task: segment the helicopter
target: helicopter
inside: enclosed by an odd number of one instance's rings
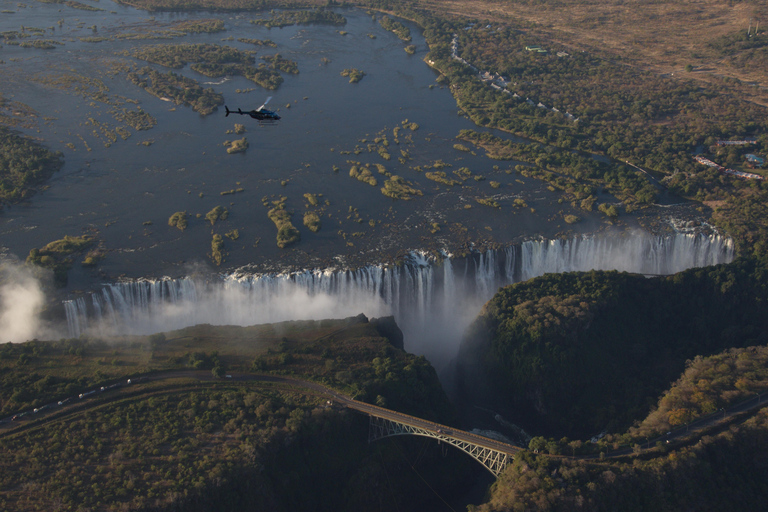
[[[276,112],[265,109],[266,104],[273,98],[270,95],[259,108],[249,111],[245,111],[245,112],[238,108],[237,111],[231,110],[225,105],[226,112],[225,117],[229,116],[231,114],[248,115],[253,118],[261,121],[264,120],[275,121],[280,119],[280,117]]]

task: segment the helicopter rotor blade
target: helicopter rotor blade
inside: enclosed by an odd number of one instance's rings
[[[265,101],[257,110],[257,111],[261,111],[269,102],[272,98],[272,96],[269,96]]]

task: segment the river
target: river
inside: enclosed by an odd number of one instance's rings
[[[78,336],[88,330],[146,333],[201,322],[255,323],[307,317],[395,314],[406,330],[406,349],[425,354],[438,365],[451,357],[466,325],[499,286],[548,272],[610,268],[649,273],[674,272],[688,267],[730,261],[734,253],[729,241],[711,233],[699,237],[669,229],[664,236],[637,231],[637,218],[627,214],[614,226],[601,213],[581,211],[564,202],[543,183],[514,172],[515,162],[490,160],[481,149],[456,147],[459,130],[478,128],[458,111],[450,91],[437,82],[438,74],[423,61],[428,49],[419,28],[407,22],[414,40],[407,44],[383,29],[373,15],[357,9],[337,9],[347,20],[346,26],[298,25],[270,29],[250,23],[262,13],[147,13],[106,1],[83,3],[102,10],[86,11],[59,4],[1,2],[0,30],[58,43],[49,51],[6,44],[0,48],[0,92],[8,102],[6,113],[22,122],[17,129],[65,155],[65,167],[32,200],[5,209],[0,217],[0,244],[8,257],[23,260],[29,250],[65,236],[93,235],[107,252],[96,269],[74,265],[64,290],[69,324],[60,334]],[[278,90],[267,91],[242,77],[205,78],[187,67],[173,70],[221,93],[229,109],[253,110],[272,95],[270,105],[283,119],[264,125],[245,116],[225,116],[222,108],[207,117],[153,96],[125,79],[129,71],[148,64],[131,56],[134,50],[151,44],[209,43],[257,51],[256,58],[277,53],[298,63],[299,75],[286,74]],[[301,232],[301,241],[282,250],[276,246],[276,226],[266,215],[276,202],[282,202]],[[380,192],[387,175],[377,173],[376,163],[423,193],[407,201],[390,199]],[[158,120],[155,127],[141,132],[120,123],[114,112],[140,108]],[[224,32],[169,35],[179,22],[221,19]],[[263,279],[300,283],[298,292],[257,294]],[[690,207],[653,209],[649,215],[665,226],[677,215],[690,216]],[[214,267],[209,256],[213,234],[224,235],[225,263]],[[374,187],[350,177],[350,167],[369,164],[378,183]],[[190,283],[198,283],[181,308],[157,310],[157,301],[173,303]],[[184,232],[168,225],[169,216],[181,210],[189,213],[189,226]],[[425,177],[435,163],[457,184],[450,186]],[[244,136],[250,145],[244,153],[228,154],[224,143]],[[203,216],[217,205],[228,209],[228,218],[211,225]],[[322,227],[315,233],[301,225],[306,211],[318,213]],[[361,69],[367,76],[354,85],[340,73],[347,68]],[[329,288],[310,286],[302,276],[328,275]],[[258,48],[239,39],[272,40],[276,48]],[[238,293],[221,291],[234,281],[240,284]],[[577,225],[564,222],[567,213],[581,218]],[[244,135],[232,134],[237,122],[246,126]],[[23,105],[35,111],[35,116],[18,115]],[[155,283],[165,283],[165,291],[152,296]],[[480,204],[477,199],[493,199],[499,208]],[[406,44],[416,45],[413,56],[404,51]],[[314,194],[318,204],[311,205],[305,194]],[[391,155],[387,161],[378,152],[382,147]],[[599,202],[616,200],[601,192]],[[496,247],[484,256],[477,248]]]

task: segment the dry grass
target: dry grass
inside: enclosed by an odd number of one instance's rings
[[[524,3],[475,0],[468,2],[457,0],[425,0],[420,4],[437,11],[489,21],[510,22],[529,26],[528,31],[542,39],[556,41],[576,50],[592,51],[612,57],[624,63],[659,73],[712,82],[721,82],[721,77],[737,78],[742,81],[759,84],[764,89],[746,88],[742,92],[760,103],[768,104],[768,69],[757,67],[745,70],[735,68],[729,63],[734,56],[724,59],[715,55],[708,47],[708,43],[725,36],[748,30],[751,19],[753,32],[757,20],[768,33],[768,0],[736,1],[730,5],[728,0],[696,0],[683,2],[670,0],[649,1],[641,0],[587,0],[579,2],[551,1],[544,5],[533,5]],[[698,70],[690,74],[684,71],[688,63]]]

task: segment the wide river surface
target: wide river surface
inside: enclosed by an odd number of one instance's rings
[[[483,150],[458,145],[459,130],[478,128],[458,111],[455,100],[424,60],[428,49],[418,28],[407,22],[414,40],[407,44],[380,26],[379,15],[355,9],[337,9],[347,19],[346,25],[298,25],[269,29],[250,22],[269,13],[147,13],[105,1],[83,3],[99,10],[79,10],[66,5],[0,0],[0,93],[6,101],[1,110],[19,131],[64,154],[65,164],[44,189],[25,202],[0,212],[0,249],[7,257],[23,260],[30,250],[66,236],[93,235],[106,255],[95,268],[73,264],[65,290],[68,327],[59,326],[50,337],[94,332],[146,334],[201,322],[249,324],[303,318],[394,314],[406,333],[406,348],[446,364],[456,349],[465,327],[499,286],[549,272],[609,268],[654,274],[728,261],[733,257],[732,244],[716,235],[657,238],[629,231],[636,219],[624,214],[614,227],[599,213],[576,210],[541,182],[515,172],[516,162],[490,160]],[[220,93],[229,109],[255,110],[271,95],[269,106],[282,116],[281,121],[265,125],[247,116],[225,116],[223,107],[207,116],[153,95],[128,80],[129,73],[147,65],[164,73],[169,69],[137,59],[134,52],[149,45],[207,43],[256,52],[256,59],[277,53],[297,63],[299,74],[283,74],[284,82],[271,92],[242,77],[205,77],[186,67],[172,70]],[[40,334],[31,327],[37,304],[9,294],[0,313],[0,324],[19,341]],[[283,249],[276,247],[277,228],[267,214],[276,203],[283,204],[301,235],[301,241]],[[391,199],[381,192],[388,175],[399,176],[417,191],[410,200]],[[150,130],[137,130],[121,121],[122,113],[140,108],[158,121]],[[177,29],[185,21],[221,19],[223,32],[186,34]],[[224,263],[214,267],[211,258],[213,235],[224,236]],[[370,166],[375,186],[349,176],[352,166]],[[663,225],[680,209],[659,206],[647,214]],[[183,232],[168,224],[174,212],[187,212],[190,224]],[[322,227],[316,233],[302,225],[305,212],[317,213]],[[227,209],[228,217],[212,225],[204,216],[218,205]],[[225,143],[246,137],[247,151],[228,155]],[[366,73],[361,81],[352,84],[341,72],[352,67]],[[453,185],[427,179],[427,171],[443,171]],[[440,262],[424,256],[439,251],[459,256]],[[53,49],[26,47],[21,43],[37,41],[53,43]],[[287,269],[311,271],[265,277],[264,272]],[[255,39],[274,41],[276,47],[254,46]],[[386,268],[376,264],[398,260],[406,265]],[[569,213],[582,219],[574,225],[563,221]],[[614,198],[599,192],[598,202],[614,202]],[[13,312],[10,306],[28,304],[25,312]],[[496,247],[482,256],[473,249]],[[413,56],[404,51],[409,43],[416,47]],[[211,272],[221,272],[225,278],[211,280]],[[246,132],[236,135],[236,124],[242,124]]]
[[[470,152],[454,149],[459,130],[477,127],[458,112],[450,92],[435,81],[439,75],[422,60],[428,49],[417,27],[409,25],[417,53],[408,56],[404,42],[383,29],[371,13],[352,9],[338,10],[348,20],[345,26],[299,25],[270,30],[249,21],[268,14],[148,13],[107,2],[84,2],[103,11],[84,11],[58,4],[1,2],[0,32],[24,31],[20,41],[48,40],[60,43],[48,50],[5,44],[0,50],[0,92],[8,102],[5,113],[24,123],[17,128],[63,154],[66,164],[45,189],[27,203],[6,208],[0,216],[0,245],[23,260],[29,250],[68,235],[93,234],[108,252],[97,270],[73,268],[70,287],[86,287],[119,277],[186,275],[189,265],[209,266],[212,234],[238,231],[239,239],[225,238],[226,259],[221,269],[264,264],[321,267],[387,260],[412,249],[443,247],[454,249],[468,243],[498,242],[502,244],[528,237],[574,232],[562,217],[573,212],[583,219],[576,229],[589,232],[600,228],[599,214],[572,211],[541,183],[511,171],[516,163],[492,161],[480,149]],[[276,91],[267,91],[242,77],[207,78],[187,68],[173,70],[221,93],[227,106],[251,111],[273,95],[268,107],[280,111],[281,121],[266,126],[246,116],[225,116],[222,108],[207,117],[154,96],[127,80],[128,72],[148,64],[131,56],[134,50],[151,44],[209,43],[256,51],[256,58],[277,53],[298,63],[299,75],[284,74],[285,81]],[[386,177],[372,167],[377,187],[352,178],[348,173],[353,163],[385,165],[386,172],[402,177],[424,194],[407,201],[390,199],[380,192]],[[281,196],[302,236],[301,242],[286,249],[276,247],[276,227],[266,214]],[[175,25],[191,19],[222,19],[224,32],[169,36]],[[451,187],[425,178],[425,173],[438,159],[449,166],[442,169],[452,179],[456,170],[466,166],[472,177]],[[114,113],[139,108],[155,117],[157,126],[139,132],[117,120]],[[230,210],[227,220],[212,226],[202,217],[218,204]],[[183,232],[168,225],[169,216],[178,211],[189,212],[189,227]],[[321,230],[315,234],[301,225],[305,211],[317,212],[322,222]],[[250,147],[242,154],[227,154],[225,142],[245,137]],[[389,161],[368,148],[378,138],[387,138]],[[361,69],[367,76],[353,85],[340,73],[347,68]],[[275,49],[237,41],[243,38],[275,41]],[[477,198],[493,198],[501,208],[478,204]],[[303,194],[316,194],[319,205],[309,205]],[[245,134],[233,134],[236,122],[245,125]],[[170,69],[150,64],[164,73]],[[114,142],[108,134],[121,133]],[[242,192],[220,195],[235,188]]]

